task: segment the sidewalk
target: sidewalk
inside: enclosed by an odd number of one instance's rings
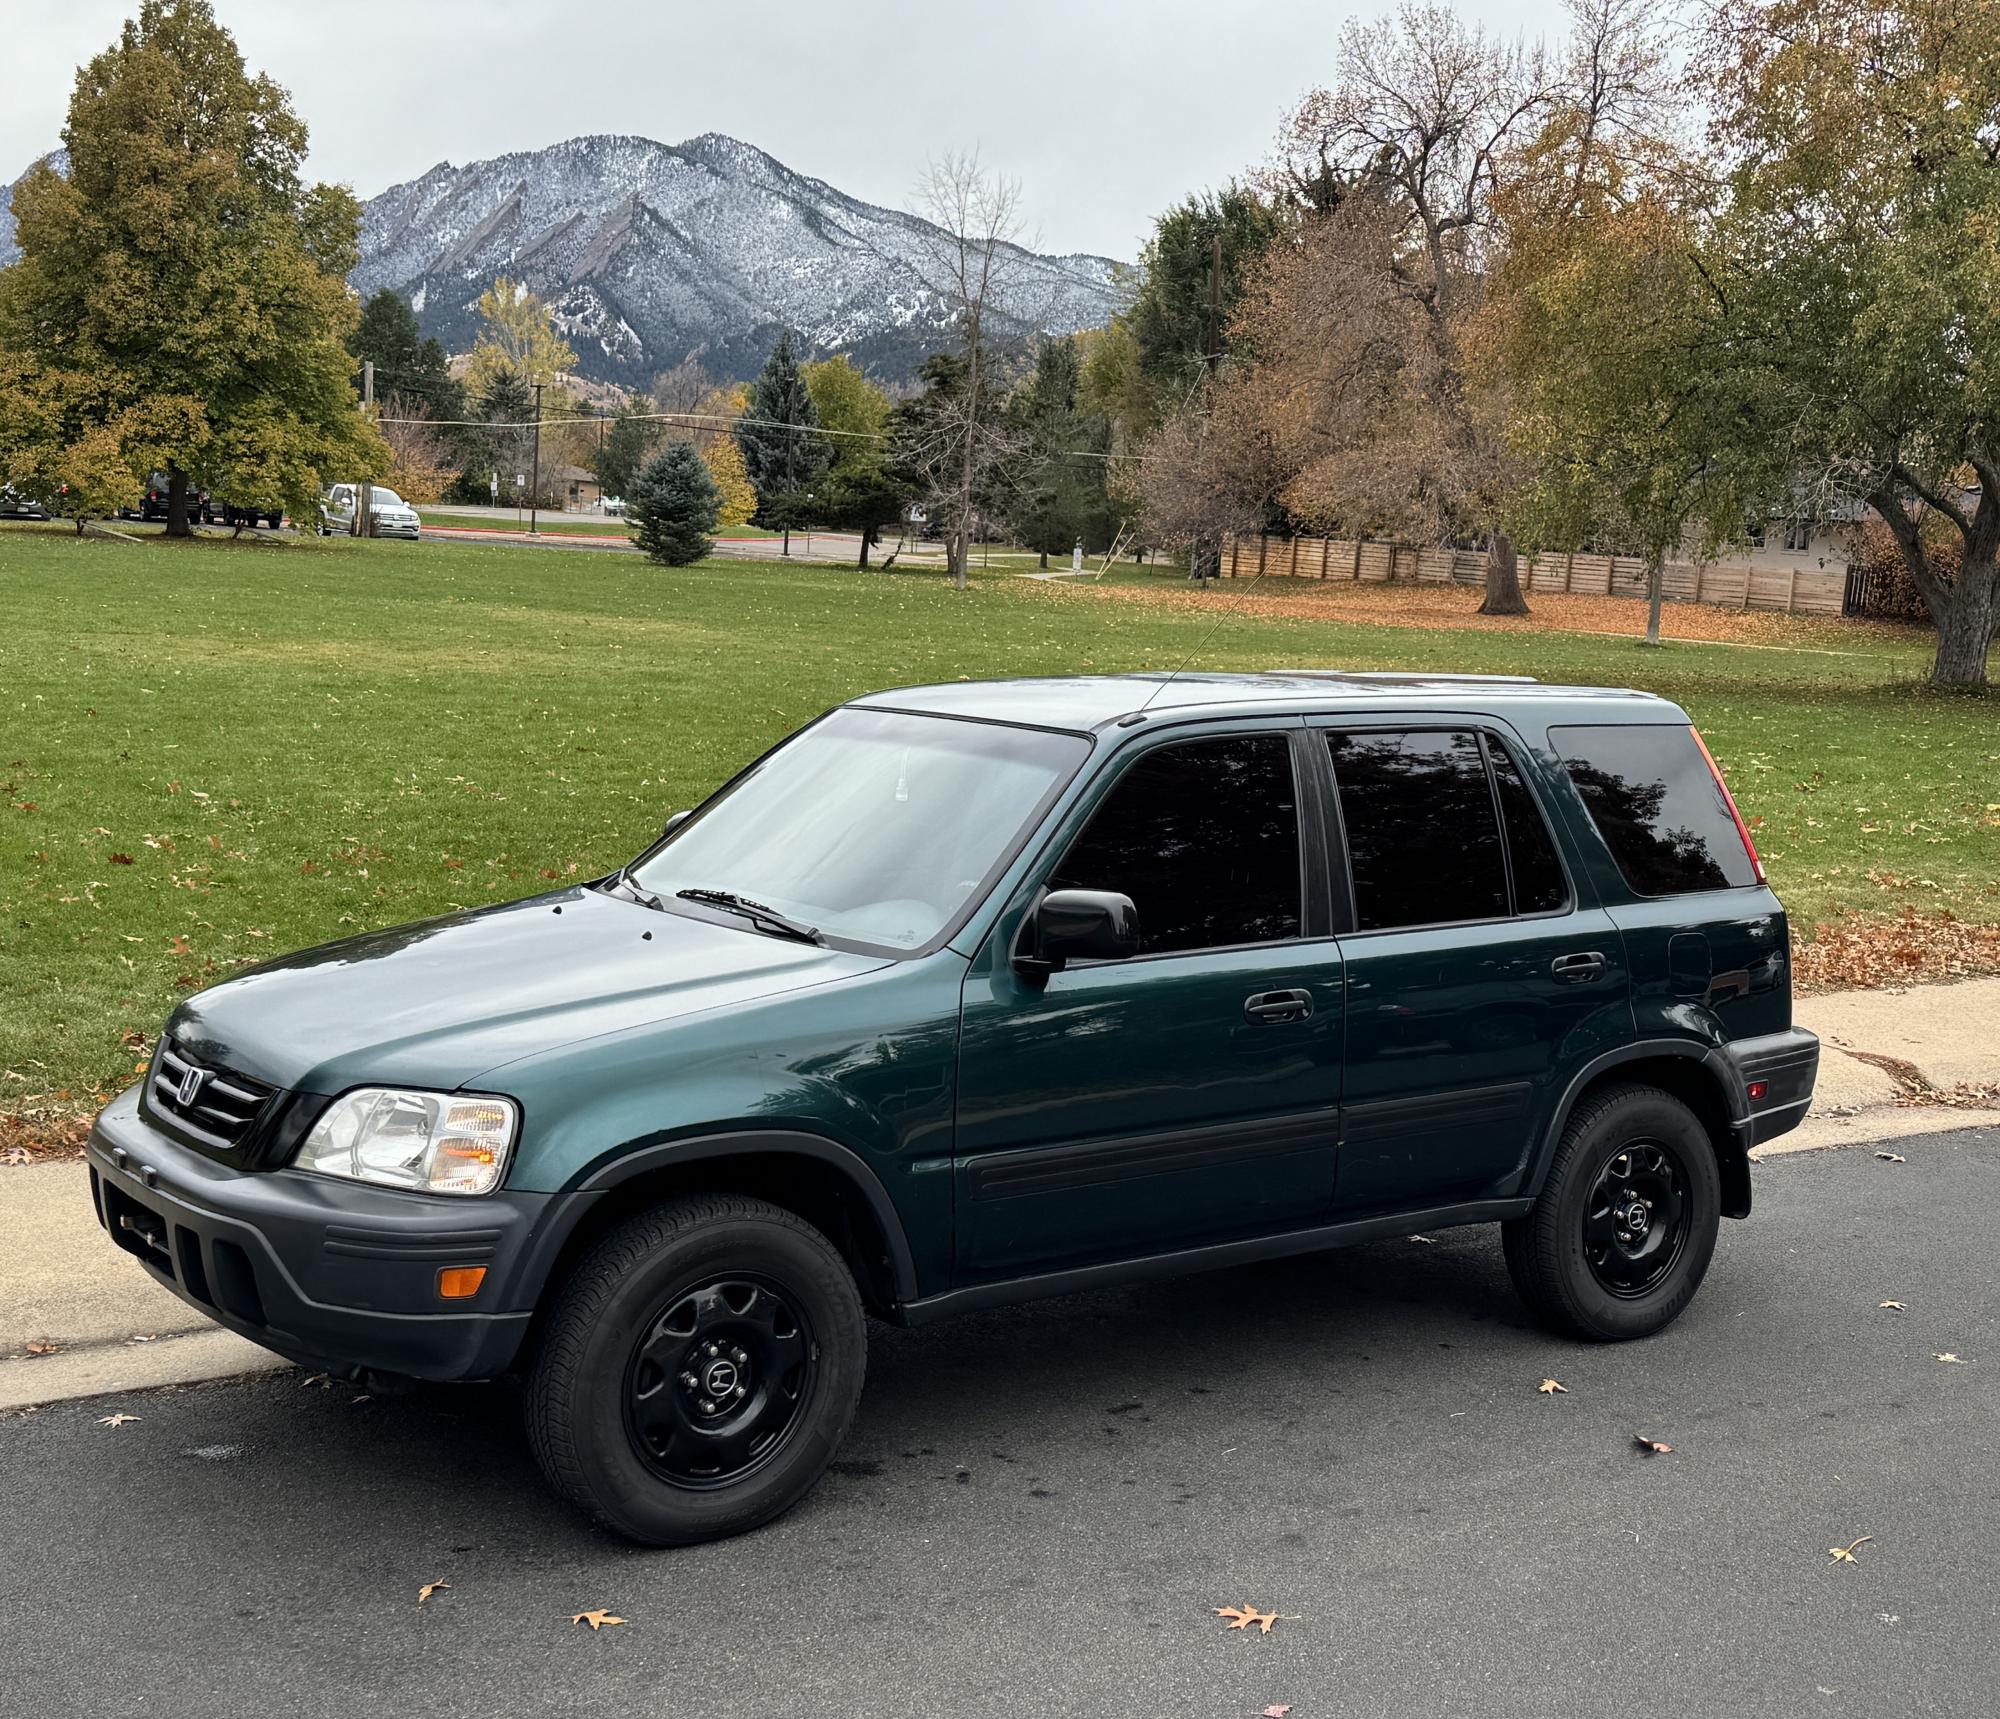
[[[107,1391],[191,1382],[287,1365],[275,1356],[209,1322],[152,1281],[137,1262],[108,1242],[94,1221],[84,1164],[75,1162],[0,1169],[0,1411]],[[1884,1142],[1991,1121],[2000,1127],[2000,977],[1943,986],[1836,994],[1799,1000],[1794,1018],[1821,1035],[1822,1055],[1815,1105],[1803,1127],[1758,1150],[1757,1156]],[[56,1346],[50,1353],[31,1354],[29,1344]]]

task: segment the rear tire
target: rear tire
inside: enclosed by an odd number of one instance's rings
[[[1566,1333],[1603,1342],[1650,1336],[1672,1322],[1692,1300],[1710,1264],[1719,1228],[1720,1180],[1714,1147],[1701,1123],[1681,1101],[1656,1088],[1633,1084],[1608,1089],[1583,1103],[1566,1125],[1536,1205],[1526,1217],[1502,1224],[1503,1253],[1516,1290],[1538,1318]]]
[[[527,1384],[526,1419],[531,1445],[550,1484],[602,1525],[642,1545],[691,1545],[744,1532],[777,1517],[810,1490],[833,1457],[858,1403],[866,1362],[865,1318],[854,1279],[834,1245],[794,1213],[747,1196],[707,1195],[672,1200],[640,1213],[611,1230],[569,1274],[548,1317]]]

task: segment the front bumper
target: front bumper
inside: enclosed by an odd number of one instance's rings
[[[86,1149],[97,1216],[112,1239],[183,1300],[225,1326],[293,1360],[346,1374],[368,1369],[435,1380],[485,1379],[506,1371],[518,1355],[543,1280],[573,1201],[592,1197],[509,1191],[476,1200],[420,1195],[288,1170],[242,1171],[218,1164],[151,1125],[139,1113],[136,1089],[115,1101],[97,1118]],[[441,1267],[486,1265],[487,1275],[475,1297],[447,1303],[436,1292]]]

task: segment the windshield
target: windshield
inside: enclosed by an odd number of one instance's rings
[[[630,875],[670,903],[685,889],[723,890],[753,900],[833,937],[914,950],[934,939],[964,908],[1006,856],[1034,812],[1087,755],[1088,742],[1079,737],[1009,726],[851,708],[835,711],[758,762]]]
[[[376,506],[401,506],[406,505],[401,498],[394,490],[382,485],[374,485],[371,494],[372,503]]]

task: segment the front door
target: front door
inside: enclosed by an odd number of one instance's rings
[[[1341,963],[1318,882],[1317,792],[1305,778],[1307,731],[1297,724],[1238,727],[1142,745],[1070,821],[1039,884],[1003,916],[972,966],[964,991],[956,1139],[957,1252],[960,1282],[1028,1274],[1318,1221],[1333,1183],[1341,1045]],[[1078,963],[1042,978],[1021,974],[1011,959],[1021,922],[1042,887],[1123,891],[1136,905],[1141,953],[1131,960]]]
[[[1341,1158],[1334,1208],[1341,1217],[1510,1194],[1572,1074],[1601,1049],[1624,1042],[1631,1034],[1630,979],[1620,932],[1602,907],[1580,900],[1554,842],[1519,740],[1463,722],[1432,727],[1323,728],[1347,857],[1348,930],[1343,933],[1348,1008]]]

